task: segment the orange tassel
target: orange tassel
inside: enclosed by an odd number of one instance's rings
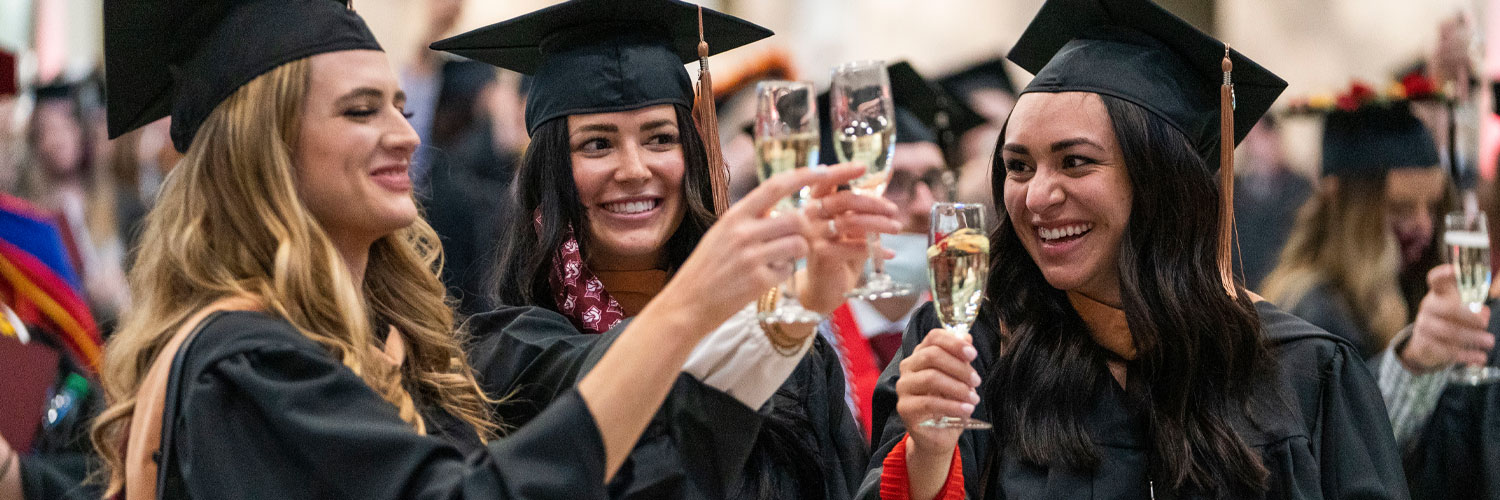
[[[712,80],[708,64],[709,48],[703,34],[702,7],[698,6],[698,19],[699,43],[697,48],[700,61],[700,69],[697,93],[693,105],[692,114],[703,143],[708,160],[714,212],[721,215],[729,206],[728,185],[729,174],[727,164],[724,159],[719,137]]]
[[[1221,153],[1219,175],[1221,198],[1217,259],[1220,270],[1222,284],[1231,297],[1238,297],[1232,263],[1233,248],[1237,246],[1235,229],[1234,206],[1234,149],[1235,145],[1233,84],[1231,79],[1232,67],[1228,44],[1222,62],[1223,80],[1220,93],[1221,123]]]

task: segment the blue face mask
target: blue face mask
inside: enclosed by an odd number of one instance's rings
[[[885,269],[894,281],[911,285],[917,294],[923,294],[929,287],[926,252],[928,246],[928,235],[919,233],[901,233],[897,234],[882,234],[882,246],[894,252],[895,257],[885,262]]]

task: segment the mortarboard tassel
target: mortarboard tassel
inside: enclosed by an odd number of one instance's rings
[[[697,47],[700,65],[698,87],[692,110],[694,121],[703,142],[709,165],[713,200],[713,209],[716,214],[722,214],[728,207],[728,171],[720,143],[711,75],[708,66],[709,47],[704,37],[702,14],[702,7],[698,5],[698,20],[699,42]]]
[[[1226,43],[1224,57],[1221,64],[1223,73],[1223,79],[1220,91],[1221,124],[1219,181],[1221,190],[1221,199],[1217,259],[1223,286],[1231,297],[1238,297],[1231,261],[1235,243],[1234,194],[1234,150],[1235,144],[1233,83],[1231,77],[1233,64],[1230,58],[1229,47]]]

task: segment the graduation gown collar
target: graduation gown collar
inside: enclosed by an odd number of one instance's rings
[[[1137,354],[1135,342],[1123,310],[1094,300],[1076,292],[1070,291],[1065,293],[1073,307],[1089,328],[1089,334],[1101,347],[1126,360],[1134,360]]]

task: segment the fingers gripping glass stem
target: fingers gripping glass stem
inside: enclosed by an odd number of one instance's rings
[[[933,294],[933,303],[939,319],[948,333],[962,338],[967,336],[977,316],[989,271],[989,241],[986,235],[983,205],[971,203],[936,203],[931,211],[931,223],[929,231],[928,266],[929,283]],[[940,416],[918,423],[922,427],[976,429],[990,429],[991,424],[964,416]]]

